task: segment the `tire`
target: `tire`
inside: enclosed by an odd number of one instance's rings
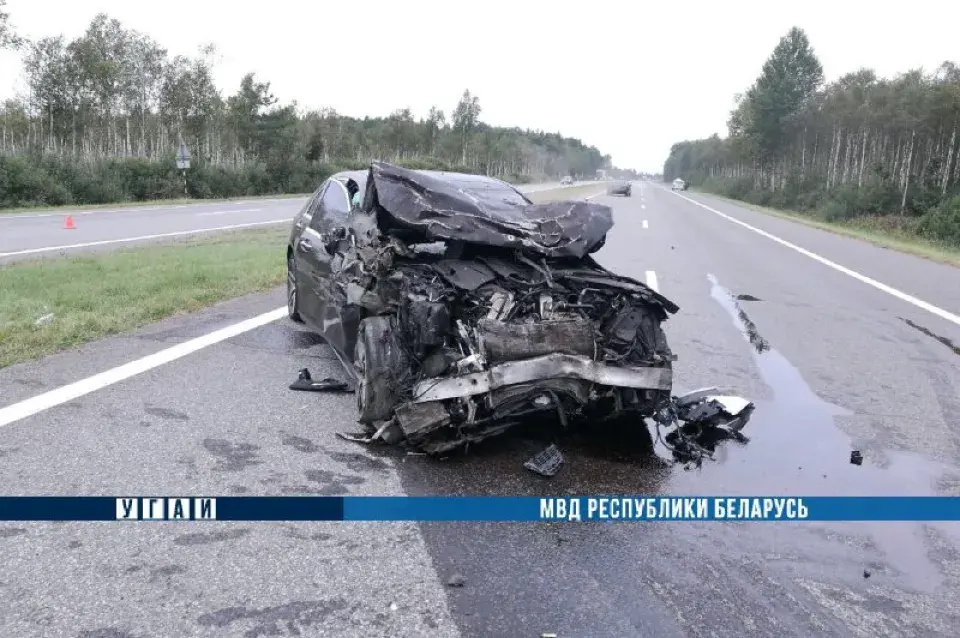
[[[294,259],[292,253],[288,252],[287,259],[287,301],[288,317],[293,321],[299,323],[303,323],[302,317],[299,313],[299,297],[298,288],[296,280]]]
[[[389,419],[399,400],[396,387],[398,378],[409,370],[409,362],[397,336],[394,322],[391,316],[374,316],[363,319],[359,325],[354,355],[354,364],[357,378],[356,395],[360,421],[367,424]]]

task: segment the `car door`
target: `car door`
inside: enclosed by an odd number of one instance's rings
[[[299,294],[299,314],[308,325],[312,324],[310,317],[316,311],[310,308],[311,299],[304,297],[303,292],[309,290],[312,286],[312,277],[313,269],[309,261],[309,249],[315,241],[311,238],[305,238],[305,234],[318,210],[322,195],[328,183],[324,182],[314,193],[294,220],[291,239],[293,269]]]
[[[343,337],[339,324],[339,308],[343,305],[342,290],[331,281],[336,274],[340,265],[339,244],[346,236],[345,226],[349,209],[349,202],[346,187],[338,181],[331,178],[326,184],[319,199],[318,206],[297,245],[298,257],[306,270],[304,278],[307,285],[301,294],[304,305],[304,320],[322,335],[334,348],[342,348]]]

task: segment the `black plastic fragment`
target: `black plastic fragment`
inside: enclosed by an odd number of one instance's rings
[[[863,461],[863,457],[860,451],[856,450],[851,452],[850,463],[860,466]]]
[[[348,383],[343,381],[332,378],[325,378],[319,381],[314,381],[308,369],[306,368],[300,370],[297,380],[289,386],[289,389],[297,391],[328,392],[340,392],[351,393],[353,392]]]
[[[528,460],[524,464],[525,468],[539,474],[547,477],[551,477],[555,475],[564,461],[563,456],[555,444],[551,445]]]

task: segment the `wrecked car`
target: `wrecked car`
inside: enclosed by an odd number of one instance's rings
[[[402,443],[435,455],[501,433],[533,414],[553,416],[562,428],[630,415],[672,428],[666,439],[674,450],[690,449],[701,431],[744,420],[749,404],[730,410],[715,393],[703,392],[685,404],[672,397],[672,355],[661,324],[679,307],[647,285],[603,268],[590,256],[603,245],[613,223],[611,208],[584,200],[535,204],[510,184],[485,176],[406,169],[375,161],[368,170],[337,173],[324,182],[295,218],[287,249],[289,315],[320,335],[339,358],[355,390],[359,419],[369,430],[366,439]],[[695,427],[679,422],[696,412]]]

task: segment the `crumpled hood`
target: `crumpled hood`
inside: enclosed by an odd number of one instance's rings
[[[530,204],[510,186],[493,179],[450,174],[450,179],[375,161],[370,168],[364,200],[364,210],[377,212],[382,232],[385,220],[387,226],[420,233],[426,241],[455,240],[491,246],[523,248],[551,257],[581,258],[599,249],[613,224],[611,207],[582,201],[576,201]]]

